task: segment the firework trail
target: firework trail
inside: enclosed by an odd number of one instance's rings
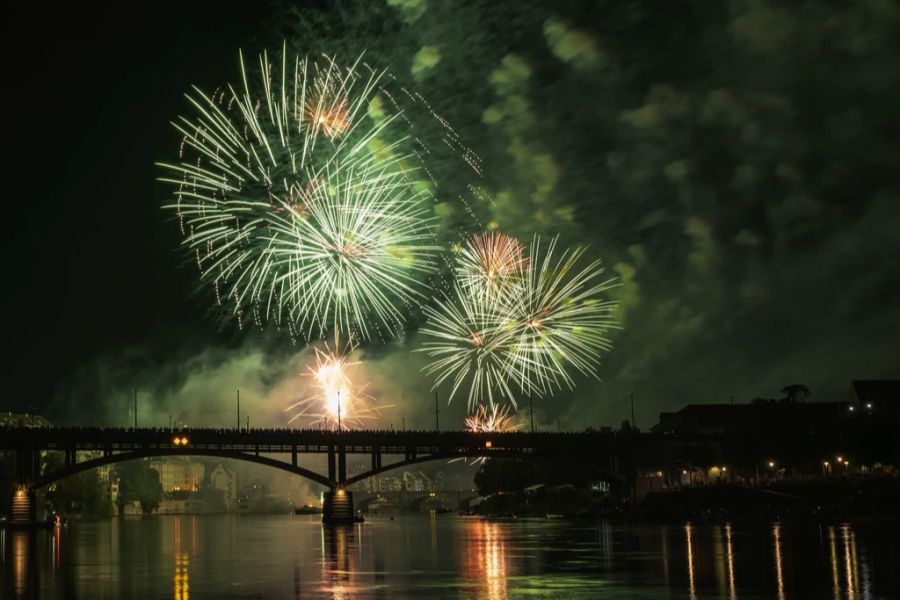
[[[248,321],[286,327],[293,336],[320,337],[336,328],[358,331],[364,338],[393,336],[405,324],[405,307],[419,303],[427,289],[424,276],[433,271],[437,250],[424,242],[431,237],[431,197],[419,159],[419,142],[405,133],[407,123],[395,101],[385,102],[384,74],[358,62],[344,69],[330,59],[289,58],[285,51],[279,61],[271,62],[265,53],[260,56],[256,77],[240,62],[241,84],[207,94],[196,88],[187,96],[195,116],[181,118],[173,125],[184,136],[179,162],[159,164],[167,173],[159,179],[174,186],[174,201],[164,207],[176,213],[184,235],[183,245],[191,250],[204,280],[214,288],[218,302],[241,327]],[[322,298],[315,294],[333,284],[340,285]]]

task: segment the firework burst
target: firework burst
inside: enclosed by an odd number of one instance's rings
[[[307,395],[284,410],[291,414],[288,424],[300,420],[310,427],[334,430],[346,430],[362,428],[366,422],[381,416],[381,407],[375,405],[375,399],[366,392],[366,385],[356,385],[353,380],[354,370],[361,363],[348,359],[354,347],[350,344],[342,354],[332,350],[326,345],[324,349],[316,348],[315,362],[307,367],[307,373],[303,374],[310,379]]]
[[[604,294],[616,285],[614,278],[603,279],[604,270],[599,259],[582,267],[578,266],[585,252],[585,248],[557,251],[557,237],[544,246],[539,237],[535,237],[530,249],[530,264],[526,270],[520,287],[505,297],[503,311],[515,325],[514,341],[507,350],[509,368],[523,393],[539,395],[551,394],[563,385],[574,388],[571,370],[595,377],[602,353],[612,348],[607,333],[618,326],[612,314],[618,303],[601,299]]]
[[[471,295],[457,285],[454,295],[445,297],[434,306],[423,307],[428,322],[421,330],[429,339],[423,345],[422,349],[432,360],[425,368],[426,373],[435,377],[435,389],[447,380],[451,385],[450,399],[462,388],[468,387],[467,398],[469,407],[473,408],[483,400],[492,406],[503,397],[515,402],[510,383],[511,377],[508,350],[515,338],[515,330],[504,317],[503,305],[495,295]]]
[[[513,432],[522,428],[523,424],[517,423],[511,414],[509,406],[500,406],[496,405],[492,408],[479,404],[475,412],[466,417],[464,421],[464,430],[479,433],[492,432]],[[481,464],[487,461],[489,457],[480,457],[473,459],[451,459],[450,463],[463,460],[472,465]]]
[[[469,294],[500,293],[508,283],[513,282],[523,271],[527,264],[524,252],[524,247],[515,237],[494,231],[487,233],[477,234],[468,241],[458,256],[456,272],[457,280],[464,292]]]
[[[285,51],[279,62],[271,63],[265,53],[259,59],[257,81],[240,61],[241,85],[207,94],[196,88],[187,96],[196,115],[174,123],[183,138],[180,162],[160,165],[168,173],[160,179],[175,186],[174,201],[165,207],[176,212],[184,235],[183,244],[191,250],[204,280],[212,285],[219,302],[241,327],[251,318],[258,326],[271,322],[298,336],[317,337],[335,328],[359,330],[363,337],[393,335],[404,323],[404,307],[421,298],[434,252],[422,242],[429,236],[429,195],[421,184],[422,170],[418,165],[417,141],[395,131],[406,122],[395,103],[384,102],[383,75],[358,62],[344,69],[329,58],[289,60]],[[313,292],[334,284],[340,287],[322,299]]]
[[[492,407],[502,398],[516,405],[516,394],[548,396],[564,385],[574,386],[572,371],[595,376],[601,353],[611,347],[606,334],[617,325],[611,315],[617,303],[602,300],[602,294],[614,286],[614,279],[602,279],[603,270],[598,260],[579,268],[585,249],[557,251],[557,238],[544,245],[536,236],[526,256],[519,257],[516,244],[507,240],[496,243],[473,241],[460,259],[459,271],[465,274],[479,273],[472,266],[487,264],[474,249],[503,247],[502,256],[514,258],[501,263],[517,265],[504,276],[501,288],[491,287],[493,281],[474,275],[465,286],[458,283],[454,295],[425,310],[429,322],[421,331],[429,338],[421,349],[433,359],[424,370],[435,377],[435,388],[448,380],[452,383],[450,399],[467,383],[469,408],[484,403]]]
[[[472,414],[466,417],[464,422],[465,430],[473,432],[510,432],[519,430],[524,426],[520,423],[516,423],[514,417],[510,414],[510,410],[509,406],[496,406],[489,408],[484,405],[478,405],[476,411]]]

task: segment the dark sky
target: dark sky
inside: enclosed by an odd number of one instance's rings
[[[167,396],[158,408],[243,385],[266,391],[277,387],[284,370],[259,357],[257,340],[245,340],[210,317],[194,271],[185,267],[176,227],[159,207],[168,197],[153,161],[173,159],[179,141],[168,123],[187,108],[183,95],[192,83],[209,90],[235,78],[238,47],[255,54],[262,40],[350,59],[361,53],[416,85],[485,160],[483,187],[495,200],[479,216],[528,239],[534,232],[560,234],[567,244],[588,244],[620,280],[623,329],[600,373],[603,383],[587,380],[536,407],[542,420],[561,418],[573,426],[619,423],[627,414],[627,394],[637,394],[639,424],[691,401],[709,402],[777,395],[783,385],[806,382],[817,400],[843,399],[854,377],[900,378],[900,184],[900,25],[896,3],[874,1],[846,6],[787,6],[774,2],[432,2],[373,2],[317,3],[318,9],[277,10],[265,2],[244,2],[238,9],[213,2],[145,3],[121,7],[26,8],[4,18],[5,94],[4,165],[7,232],[3,237],[7,274],[3,298],[8,344],[3,409],[23,410],[29,405],[72,415],[118,410],[132,382]],[[426,396],[427,380],[412,373],[422,362],[401,345],[381,352],[374,366],[382,379],[404,379],[399,395]]]
[[[191,83],[214,85],[231,74],[239,46],[251,47],[266,3],[248,3],[239,11],[219,10],[214,2],[146,2],[127,5],[91,3],[50,8],[31,4],[4,18],[4,54],[8,59],[5,80],[6,122],[3,147],[7,233],[3,237],[8,279],[3,296],[4,314],[8,315],[7,391],[4,407],[46,406],[61,381],[91,358],[130,345],[142,344],[161,331],[179,330],[189,345],[192,337],[215,334],[200,321],[197,303],[190,297],[195,284],[177,252],[178,234],[159,209],[164,192],[155,180],[154,161],[165,158],[179,142],[168,124],[184,107],[183,93]]]

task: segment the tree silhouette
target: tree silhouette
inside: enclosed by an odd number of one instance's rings
[[[116,465],[116,474],[119,478],[119,495],[117,499],[119,514],[123,514],[123,508],[126,503],[138,500],[144,514],[151,514],[159,505],[162,499],[162,490],[158,472],[150,467],[148,462],[144,460],[134,460]]]
[[[804,401],[807,397],[811,395],[811,392],[809,388],[803,384],[791,384],[782,388],[781,391],[787,401],[795,403]]]

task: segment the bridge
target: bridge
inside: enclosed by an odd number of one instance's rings
[[[648,436],[593,432],[577,433],[524,432],[478,433],[459,431],[388,431],[380,430],[338,431],[286,429],[224,429],[202,428],[179,429],[75,427],[17,427],[0,429],[0,451],[15,452],[15,473],[1,475],[15,480],[15,486],[10,523],[23,525],[34,522],[37,517],[33,491],[56,480],[96,467],[133,459],[170,456],[211,456],[247,461],[283,470],[327,487],[323,512],[323,522],[350,521],[354,515],[352,494],[347,487],[364,479],[392,469],[427,461],[474,457],[497,457],[560,461],[582,460],[594,470],[623,481],[629,478],[634,468],[634,451],[636,440]],[[318,473],[300,465],[298,456],[307,454],[327,455],[327,473]],[[51,472],[41,473],[40,454],[47,451],[64,453],[64,466]],[[368,456],[368,470],[348,476],[347,455]],[[79,462],[79,452],[96,454]],[[395,457],[394,462],[383,462],[383,456]]]

